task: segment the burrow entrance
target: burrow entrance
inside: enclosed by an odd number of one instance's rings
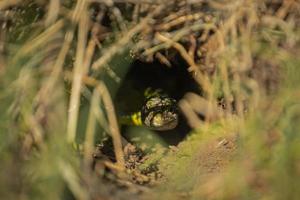
[[[128,72],[123,81],[116,95],[115,102],[118,113],[128,114],[140,108],[144,98],[143,94],[145,89],[149,87],[156,89],[162,89],[167,94],[178,101],[188,92],[201,93],[199,86],[194,80],[191,75],[187,70],[187,67],[185,62],[181,60],[174,61],[170,67],[163,64],[158,61],[150,62],[144,62],[136,59],[131,65]],[[166,131],[153,131],[156,137],[160,138],[162,140],[168,145],[176,145],[186,137],[191,130],[188,125],[182,113],[180,113],[179,124],[175,129]],[[133,128],[136,132],[140,132],[133,127],[122,126],[121,130],[124,137],[130,137]],[[135,138],[142,137],[144,131],[140,130],[141,133],[134,134]]]

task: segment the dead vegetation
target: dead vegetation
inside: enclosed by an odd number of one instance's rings
[[[242,0],[195,0],[191,1],[111,0],[46,1],[40,0],[12,1],[2,0],[0,4],[0,101],[0,151],[1,160],[0,169],[0,195],[6,199],[58,198],[91,199],[200,199],[297,199],[300,195],[298,190],[300,170],[299,151],[299,70],[299,27],[300,3],[295,0],[266,0],[262,1]],[[130,144],[122,138],[113,103],[113,99],[133,60],[148,62],[158,61],[170,69],[179,57],[184,61],[186,69],[198,85],[202,93],[188,93],[179,101],[179,106],[189,125],[193,130],[186,139],[177,146],[144,145]],[[104,136],[112,139],[103,141]],[[83,106],[88,101],[88,107]]]

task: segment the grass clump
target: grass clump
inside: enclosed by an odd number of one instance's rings
[[[217,199],[299,199],[300,156],[299,141],[300,99],[299,20],[300,6],[297,1],[247,1],[170,1],[162,3],[155,1],[43,1],[38,0],[12,1],[2,0],[0,4],[0,113],[0,194],[3,199],[124,199],[128,198]],[[160,147],[155,150],[142,152],[139,145],[127,144],[122,137],[123,130],[119,127],[114,102],[115,95],[134,60],[162,63],[162,67],[171,67],[179,63],[187,70],[201,92],[195,93],[188,92],[177,104],[192,131],[178,146]],[[156,136],[149,145],[155,147]],[[108,142],[102,137],[111,138]]]

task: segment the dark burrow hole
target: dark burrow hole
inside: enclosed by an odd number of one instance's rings
[[[185,62],[181,60],[173,61],[171,67],[162,64],[158,61],[150,62],[144,62],[137,60],[131,64],[128,72],[123,81],[116,95],[115,101],[117,112],[123,114],[128,114],[140,109],[145,100],[144,95],[144,90],[150,87],[153,89],[162,89],[162,91],[178,101],[188,92],[201,93],[199,86],[194,80],[188,70]],[[179,108],[179,122],[176,128],[166,131],[153,131],[155,135],[163,140],[166,145],[176,145],[186,137],[191,130],[187,123],[185,118]],[[130,126],[122,126],[121,129],[122,135],[126,138],[130,137],[128,133],[130,129],[135,128]]]

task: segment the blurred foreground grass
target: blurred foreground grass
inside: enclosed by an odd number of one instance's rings
[[[298,1],[201,1],[181,2],[170,1],[164,4],[154,1],[55,1],[15,1],[1,0],[0,5],[0,113],[0,199],[124,199],[128,198],[165,199],[299,199],[300,171],[300,87],[300,36],[299,20],[300,6]],[[198,117],[200,103],[183,99],[179,105],[193,130],[186,140],[174,147],[152,153],[143,168],[154,163],[163,177],[152,187],[145,189],[142,193],[125,191],[116,183],[101,179],[107,171],[103,168],[91,170],[92,158],[98,135],[111,135],[117,161],[111,169],[118,171],[118,179],[128,181],[128,188],[136,188],[126,175],[133,172],[124,169],[125,160],[111,100],[128,69],[132,59],[152,60],[157,59],[165,64],[172,63],[172,50],[185,60],[189,71],[203,92],[202,96],[213,109],[222,98],[225,109],[212,114],[206,114],[212,118],[217,115],[216,120],[201,121]],[[81,137],[84,150],[81,155],[71,147],[77,137]],[[80,104],[88,102],[85,114],[81,116]]]

